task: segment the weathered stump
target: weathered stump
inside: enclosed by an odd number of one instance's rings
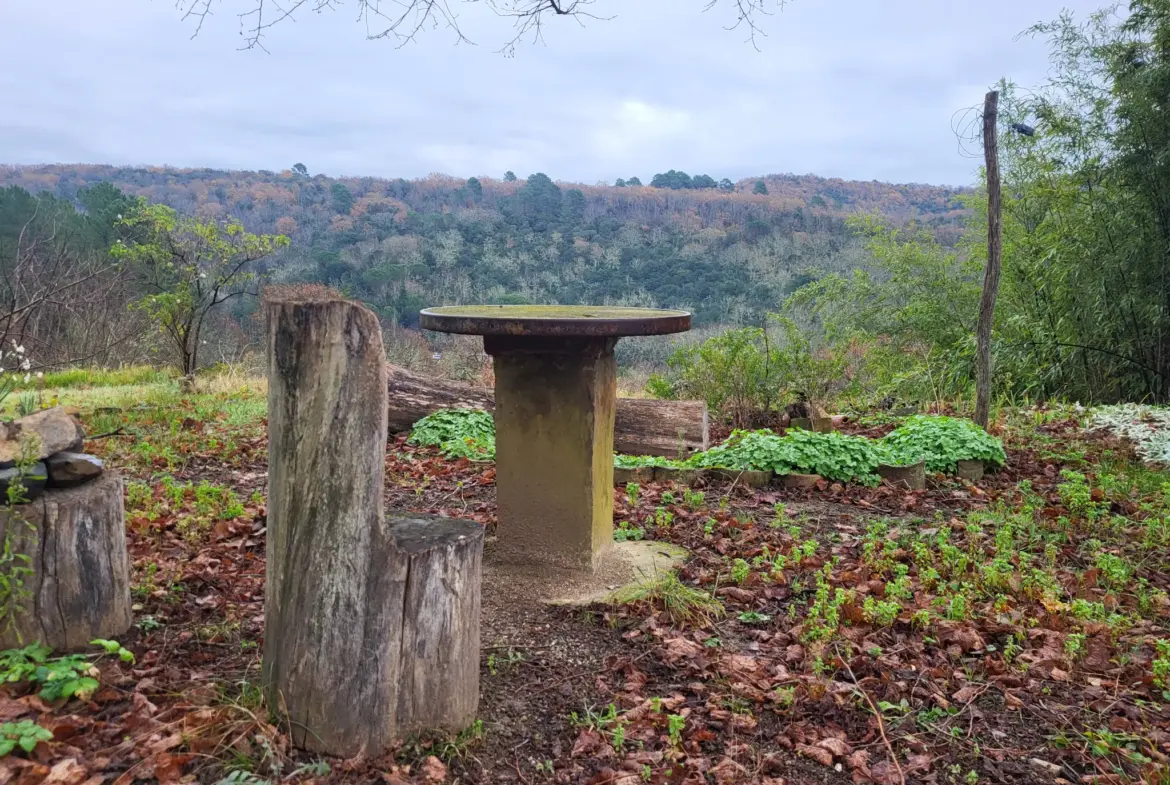
[[[337,299],[267,301],[269,376],[269,474],[264,673],[271,708],[287,713],[292,740],[299,747],[341,756],[379,755],[405,732],[434,725],[455,729],[471,721],[478,697],[478,660],[479,561],[483,535],[475,524],[419,518],[387,521],[382,507],[387,407],[385,359],[377,317],[360,305]]]
[[[985,472],[985,465],[983,461],[978,459],[972,459],[970,460],[961,460],[957,461],[957,474],[960,479],[965,480],[972,483],[980,481],[983,477]]]
[[[0,536],[16,557],[0,569],[10,591],[16,590],[8,608],[0,609],[0,649],[14,648],[38,641],[56,650],[85,649],[94,638],[113,638],[124,634],[132,625],[129,566],[126,548],[122,480],[109,473],[95,481],[70,489],[50,489],[34,502],[0,510]]]
[[[460,730],[472,724],[478,704],[480,591],[484,528],[476,522],[420,515],[406,514],[391,518],[390,530],[398,549],[385,569],[403,584],[400,622],[392,626],[391,636],[399,641],[397,667],[398,691],[395,731],[399,735],[430,728]]]
[[[921,490],[925,488],[925,464],[923,460],[911,465],[879,465],[876,470],[877,474],[891,484],[913,490]]]

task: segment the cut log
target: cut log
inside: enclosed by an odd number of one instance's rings
[[[94,638],[115,638],[124,634],[132,625],[129,565],[126,548],[122,482],[118,476],[109,473],[96,481],[71,489],[49,489],[33,503],[0,509],[0,534],[16,557],[0,569],[15,594],[8,601],[14,605],[0,609],[0,649],[18,648],[38,641],[58,651],[85,649]]]
[[[637,455],[657,455],[669,457],[682,457],[709,448],[708,410],[704,401],[666,401],[646,399],[618,398],[616,407],[614,447],[616,452]],[[399,366],[390,365],[388,369],[388,434],[409,431],[418,420],[440,409],[465,408],[494,411],[495,402],[492,390],[421,375]]]
[[[383,755],[402,734],[435,724],[457,730],[471,721],[478,698],[478,648],[479,567],[483,531],[474,523],[386,520],[383,503],[387,381],[380,327],[374,313],[347,300],[325,299],[267,300],[269,387],[269,478],[264,673],[270,707],[287,713],[292,740],[297,747],[344,757]]]
[[[476,522],[412,514],[391,517],[390,530],[398,549],[386,569],[393,576],[403,576],[404,590],[401,606],[401,629],[390,631],[399,643],[396,735],[400,737],[426,729],[441,728],[457,732],[474,722],[479,696],[480,595],[484,528]]]
[[[876,470],[877,474],[892,485],[906,488],[910,490],[920,490],[925,489],[925,464],[923,460],[914,464],[905,466],[885,465],[879,465]]]
[[[695,452],[705,451],[709,446],[708,410],[705,401],[668,401],[648,399],[618,398],[615,413],[615,452],[634,455],[657,455],[675,458],[686,457]]]

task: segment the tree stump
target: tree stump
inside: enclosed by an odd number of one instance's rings
[[[0,510],[0,536],[15,557],[0,568],[10,594],[12,607],[0,609],[0,649],[20,647],[38,641],[58,651],[84,649],[94,638],[117,638],[132,626],[129,565],[126,547],[122,481],[117,475],[108,474],[92,482],[71,489],[49,489],[33,503],[15,506],[12,515],[7,508]],[[23,568],[31,571],[18,578],[15,571]]]
[[[473,722],[478,704],[480,591],[484,529],[476,522],[413,514],[391,517],[390,530],[398,551],[385,568],[397,580],[400,575],[404,583],[400,626],[392,625],[391,635],[400,641],[397,665],[398,694],[395,730],[399,736],[428,728],[464,729]]]
[[[433,724],[456,729],[471,721],[478,696],[478,659],[479,563],[483,535],[476,524],[420,518],[386,520],[382,506],[387,403],[385,358],[379,322],[371,311],[342,299],[267,300],[269,387],[269,474],[264,673],[270,707],[287,714],[292,740],[298,747],[345,757],[381,755],[402,733]]]
[[[913,490],[920,490],[925,489],[925,464],[923,460],[914,464],[901,466],[891,465],[879,465],[876,470],[877,474],[891,484]]]

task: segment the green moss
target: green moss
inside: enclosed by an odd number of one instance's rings
[[[610,320],[641,319],[658,317],[670,318],[688,315],[685,311],[622,307],[566,305],[472,305],[468,306],[449,306],[426,309],[426,312],[437,316],[462,318],[523,319],[587,319]]]

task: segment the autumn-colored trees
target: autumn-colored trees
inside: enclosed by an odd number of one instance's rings
[[[824,273],[864,263],[858,242],[843,224],[848,212],[879,210],[897,224],[916,217],[936,236],[952,241],[962,228],[956,219],[963,214],[952,189],[841,181],[807,176],[769,175],[767,196],[751,194],[751,179],[737,187],[729,180],[703,188],[651,188],[632,176],[623,187],[558,183],[547,175],[459,178],[436,174],[421,179],[331,178],[299,169],[276,173],[85,166],[0,167],[0,184],[17,184],[66,196],[103,181],[206,221],[238,221],[248,233],[287,235],[291,243],[255,265],[278,281],[323,281],[369,303],[387,323],[415,324],[418,307],[441,302],[480,301],[539,302],[618,302],[694,308],[698,323],[754,323],[792,289]],[[237,299],[230,312],[242,316]]]

